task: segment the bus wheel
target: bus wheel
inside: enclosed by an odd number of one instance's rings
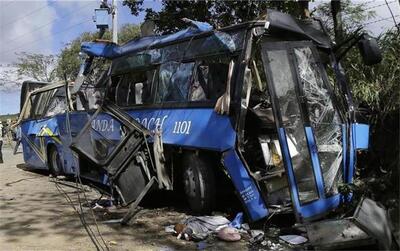
[[[183,160],[183,179],[184,191],[191,209],[194,213],[201,214],[208,214],[213,210],[215,202],[215,177],[214,172],[211,165],[202,158],[194,154],[187,154]]]
[[[57,177],[58,176],[62,174],[62,166],[59,154],[56,147],[55,146],[51,146],[49,149],[49,158],[48,160],[49,170],[52,175]]]

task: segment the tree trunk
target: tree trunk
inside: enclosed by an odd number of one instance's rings
[[[336,43],[339,44],[342,40],[343,42],[343,26],[341,14],[341,4],[340,0],[331,0],[331,11],[333,19],[334,28],[335,38]]]

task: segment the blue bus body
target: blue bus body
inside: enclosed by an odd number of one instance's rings
[[[232,97],[232,106],[231,111],[234,115],[218,114],[214,108],[215,104],[197,107],[193,106],[148,106],[127,107],[121,110],[150,131],[161,130],[164,145],[182,149],[190,149],[211,151],[219,154],[224,167],[232,182],[247,214],[253,222],[270,215],[271,206],[268,202],[268,181],[256,177],[257,173],[250,164],[249,151],[243,151],[244,146],[243,133],[245,129],[241,124],[246,114],[242,115],[243,107],[248,105],[245,99],[239,100],[242,90],[238,88],[229,92]],[[287,177],[289,196],[293,208],[300,221],[317,218],[335,208],[342,202],[348,199],[336,191],[326,191],[326,174],[322,165],[327,161],[322,155],[334,148],[332,145],[320,145],[320,139],[311,122],[302,124],[301,129],[302,136],[295,135],[286,120],[290,120],[279,107],[285,101],[279,97],[279,86],[274,81],[273,63],[270,58],[270,54],[266,54],[263,58],[271,100],[275,118],[274,129],[280,147],[278,151]],[[94,111],[70,111],[46,118],[25,120],[21,122],[24,157],[26,163],[35,168],[48,169],[48,150],[50,145],[55,146],[59,154],[64,173],[73,175],[79,172],[79,155],[70,149],[70,145],[80,133],[85,124],[90,123],[91,128],[101,136],[91,135],[91,139],[105,138],[111,142],[106,154],[110,154],[123,138],[122,123],[111,114],[100,113],[93,117]],[[335,138],[341,141],[338,147],[341,154],[339,160],[341,176],[343,183],[351,183],[355,172],[356,150],[368,148],[368,125],[359,124],[347,117],[341,117],[337,131],[342,136]],[[147,47],[149,42],[140,41],[126,46],[117,47],[113,45],[97,43],[83,45],[83,50],[90,55],[112,59],[115,71],[121,71],[128,63],[120,64],[117,68],[119,58],[131,55]],[[310,199],[302,199],[310,190],[301,191],[300,180],[301,174],[296,173],[297,167],[303,155],[307,155],[307,169],[311,174],[315,187],[309,188],[316,194]],[[151,40],[154,46],[170,43],[175,40],[190,38],[196,35],[212,32],[201,30],[196,33],[193,29],[170,37],[164,37],[160,40]],[[256,32],[254,27],[265,29],[265,23],[260,24],[256,23],[244,28],[249,33],[241,39],[243,44],[235,55],[244,60],[248,54],[245,41]],[[162,63],[170,57],[155,49],[149,57],[156,57],[157,64]],[[238,64],[235,86],[242,86],[245,80],[238,79],[245,76],[245,68],[241,76],[242,65]],[[280,44],[264,50],[272,53],[282,51]],[[104,185],[109,185],[108,174],[103,172],[101,180]],[[286,49],[296,50],[301,45],[287,43]],[[294,149],[293,145],[298,144],[301,138],[305,142],[302,149]],[[301,113],[310,114],[301,106]],[[301,115],[306,122],[310,116]],[[294,74],[301,74],[291,66]],[[228,48],[232,43],[221,43]],[[91,142],[86,142],[89,148],[93,146]],[[222,46],[213,40],[214,46]],[[139,62],[132,60],[130,62],[134,65]],[[218,39],[225,37],[218,33]],[[136,60],[154,60],[141,58]],[[306,40],[313,40],[309,36]],[[196,52],[191,56],[196,57]],[[150,143],[154,140],[150,137]]]
[[[164,144],[216,151],[224,153],[225,166],[230,175],[235,186],[242,198],[252,219],[257,220],[263,218],[268,215],[268,209],[258,189],[235,150],[236,134],[228,117],[216,114],[213,109],[195,109],[132,110],[128,112],[133,118],[151,130],[159,123],[163,133]],[[74,175],[79,167],[79,161],[77,155],[68,147],[71,141],[69,132],[67,128],[67,113],[45,119],[24,121],[21,125],[24,160],[30,167],[48,170],[47,158],[49,145],[55,145],[60,155],[65,174]],[[354,172],[356,151],[355,147],[360,141],[357,137],[362,139],[362,145],[358,145],[357,150],[369,146],[364,140],[369,137],[366,125],[358,124],[352,124],[351,129],[352,138],[350,146],[349,156],[344,158],[348,166],[344,166],[347,182],[351,183]],[[95,120],[96,125],[109,139],[120,140],[119,130],[119,122],[109,115],[104,114]],[[344,198],[339,194],[326,200],[321,200],[319,204],[300,210],[305,217],[322,213],[339,205]],[[71,112],[69,116],[71,123],[71,133],[77,135],[81,129],[83,124],[88,121],[88,114],[84,112]],[[178,124],[187,121],[187,127],[178,130]],[[289,179],[294,179],[294,174],[289,174]],[[320,180],[317,185],[322,186],[324,181]],[[283,129],[279,135],[284,137]],[[107,183],[106,176],[102,182]],[[310,146],[316,144],[311,141]]]

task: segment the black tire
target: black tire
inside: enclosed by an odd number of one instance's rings
[[[56,177],[62,174],[63,173],[63,169],[59,154],[56,147],[55,146],[51,146],[49,147],[48,158],[48,163],[50,174],[51,174]]]
[[[192,211],[196,214],[207,214],[211,213],[214,208],[215,204],[215,176],[214,172],[212,168],[212,164],[203,157],[198,156],[192,153],[186,154],[183,160],[183,181],[184,191],[188,202]]]

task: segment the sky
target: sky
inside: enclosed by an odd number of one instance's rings
[[[16,53],[27,52],[31,53],[54,54],[59,54],[61,50],[72,40],[84,31],[96,31],[95,23],[93,21],[94,9],[99,6],[101,0],[83,0],[79,1],[71,0],[32,0],[28,1],[18,0],[0,0],[0,79],[5,77],[4,73],[17,58]],[[394,25],[393,19],[378,21],[384,18],[390,17],[390,13],[386,5],[384,0],[365,0],[369,7],[374,7],[377,17],[367,22],[380,21],[367,25],[367,29],[374,35],[378,35]],[[0,114],[19,113],[19,88],[15,88],[12,83],[6,88],[0,89]],[[130,14],[129,8],[122,5],[122,1],[117,1],[118,5],[118,22],[119,26],[128,23],[138,24],[143,21],[145,13],[141,13],[136,17]],[[398,0],[387,0],[395,16],[397,23],[400,23],[400,8]],[[160,10],[161,6],[160,1],[144,0],[144,8],[151,8],[155,10]],[[322,0],[316,0],[311,5],[311,9],[322,2]],[[15,78],[16,76],[11,75],[7,78]],[[353,2],[363,2],[354,0]]]

